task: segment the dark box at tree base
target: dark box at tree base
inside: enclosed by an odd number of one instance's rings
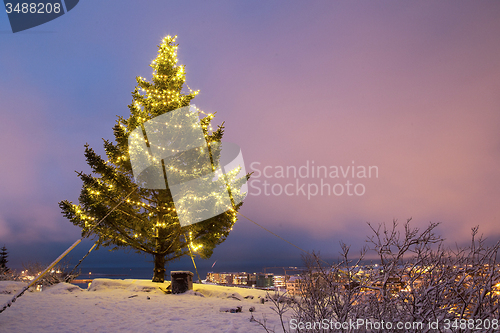
[[[193,273],[189,271],[171,271],[171,290],[173,294],[183,293],[187,291],[188,290],[192,290],[193,288]]]

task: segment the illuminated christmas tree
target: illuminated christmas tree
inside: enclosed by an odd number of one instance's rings
[[[166,263],[186,255],[198,255],[202,258],[209,258],[216,246],[225,240],[237,219],[237,211],[241,206],[245,194],[240,191],[248,179],[248,175],[238,176],[242,168],[237,168],[217,178],[213,173],[218,170],[221,151],[220,144],[224,128],[222,124],[214,131],[211,126],[214,114],[205,114],[189,104],[199,91],[182,92],[185,85],[185,67],[177,64],[177,50],[176,37],[166,36],[159,47],[158,56],[150,65],[153,69],[152,81],[137,76],[137,85],[132,94],[133,102],[129,105],[130,115],[127,119],[119,117],[114,128],[115,143],[103,140],[107,159],[102,158],[86,144],[85,151],[86,160],[93,174],[77,173],[83,183],[78,205],[66,200],[59,203],[64,215],[85,234],[117,204],[122,203],[91,232],[97,240],[98,247],[105,246],[114,249],[130,247],[141,253],[151,254],[154,258],[153,282],[164,282]],[[196,120],[201,128],[206,146],[182,152],[177,151],[174,157],[160,163],[161,176],[165,176],[163,189],[149,187],[134,176],[129,147],[131,133],[145,133],[145,123],[152,120],[167,113],[174,115],[175,111],[189,106],[196,111]],[[173,182],[177,185],[195,178],[215,181],[206,182],[206,188],[202,187],[197,191],[184,193],[182,198],[174,198]],[[206,207],[213,207],[217,213],[199,222],[194,220],[187,225],[180,223],[179,215],[185,220],[199,211],[206,210]],[[177,140],[177,145],[182,144],[183,136],[166,141],[165,145],[156,145],[145,135],[145,149],[153,151],[168,149],[173,140]],[[222,201],[220,193],[211,190],[214,185],[228,191],[230,200]],[[181,117],[172,117],[176,121],[169,125],[172,130],[183,125]],[[191,208],[178,211],[182,201]],[[196,130],[195,126],[184,126],[185,131]],[[165,134],[169,135],[168,126]]]

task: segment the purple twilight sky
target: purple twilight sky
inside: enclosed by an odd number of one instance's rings
[[[164,35],[178,35],[180,63],[185,64],[189,87],[202,91],[193,103],[206,112],[217,112],[215,123],[226,122],[225,140],[241,145],[247,171],[254,173],[242,213],[306,250],[319,250],[327,258],[336,258],[340,239],[360,249],[370,231],[366,222],[377,223],[413,218],[415,226],[425,227],[430,221],[441,222],[439,231],[449,244],[466,242],[472,226],[479,225],[483,234],[495,241],[500,235],[500,37],[500,1],[360,1],[352,2],[310,1],[241,2],[227,1],[115,1],[81,1],[72,11],[55,20],[23,32],[12,34],[6,12],[0,13],[0,246],[6,244],[14,268],[32,259],[48,263],[80,236],[80,231],[61,215],[57,202],[63,199],[77,201],[81,184],[74,171],[89,171],[82,153],[87,142],[102,154],[102,138],[113,139],[112,130],[117,115],[127,116],[136,75],[151,78],[150,64]],[[221,267],[243,268],[247,265],[300,264],[300,251],[241,218],[225,243],[218,246],[207,266],[216,260]],[[340,178],[296,177],[276,178],[279,168],[308,166],[326,166],[330,172],[338,166]],[[110,254],[104,249],[92,255],[91,263],[140,264],[146,259],[120,253]],[[341,169],[374,166],[371,178],[343,177]],[[306,196],[324,183],[324,195]],[[75,260],[88,249],[84,246],[73,254]],[[326,185],[334,188],[337,194],[326,194]],[[264,181],[270,184],[265,194]]]

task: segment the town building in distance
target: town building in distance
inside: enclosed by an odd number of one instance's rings
[[[330,280],[346,289],[359,288],[364,292],[368,293],[372,293],[374,289],[379,289],[382,287],[378,278],[381,274],[380,267],[376,265],[354,266],[351,272],[351,279],[345,272],[341,271],[335,274],[331,271],[319,272],[309,272],[309,277],[313,280],[305,281],[304,279],[307,275],[304,270],[296,267],[267,267],[275,269],[279,268],[283,269],[285,274],[263,273],[231,272],[211,272],[207,273],[206,282],[222,285],[264,289],[282,291],[286,291],[290,296],[301,295],[302,291],[312,284],[321,283],[323,278],[321,274],[327,274]],[[405,288],[405,282],[397,275],[388,278],[385,286],[391,293],[396,294]],[[372,288],[367,288],[363,285],[371,285]],[[286,274],[291,272],[293,274]]]
[[[209,282],[222,285],[247,286],[247,287],[268,289],[274,289],[275,285],[275,280],[278,281],[277,285],[283,287],[284,287],[284,283],[280,282],[285,280],[285,276],[276,276],[272,273],[258,273],[236,272],[209,272],[207,275],[206,281]]]

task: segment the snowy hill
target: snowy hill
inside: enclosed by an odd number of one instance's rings
[[[249,320],[251,316],[250,308],[255,307],[254,317],[258,319],[267,318],[269,327],[280,328],[278,318],[270,308],[270,302],[262,304],[261,299],[266,297],[266,292],[261,290],[211,285],[193,284],[193,290],[183,294],[165,294],[159,287],[166,289],[170,283],[159,284],[144,280],[95,279],[89,289],[85,290],[71,284],[63,283],[47,288],[41,292],[27,292],[0,315],[0,332],[155,332],[236,332],[266,332],[257,324]],[[22,282],[0,281],[0,303],[5,304],[15,292],[24,286]],[[234,309],[239,306],[243,309],[240,313],[221,312],[225,310]]]

